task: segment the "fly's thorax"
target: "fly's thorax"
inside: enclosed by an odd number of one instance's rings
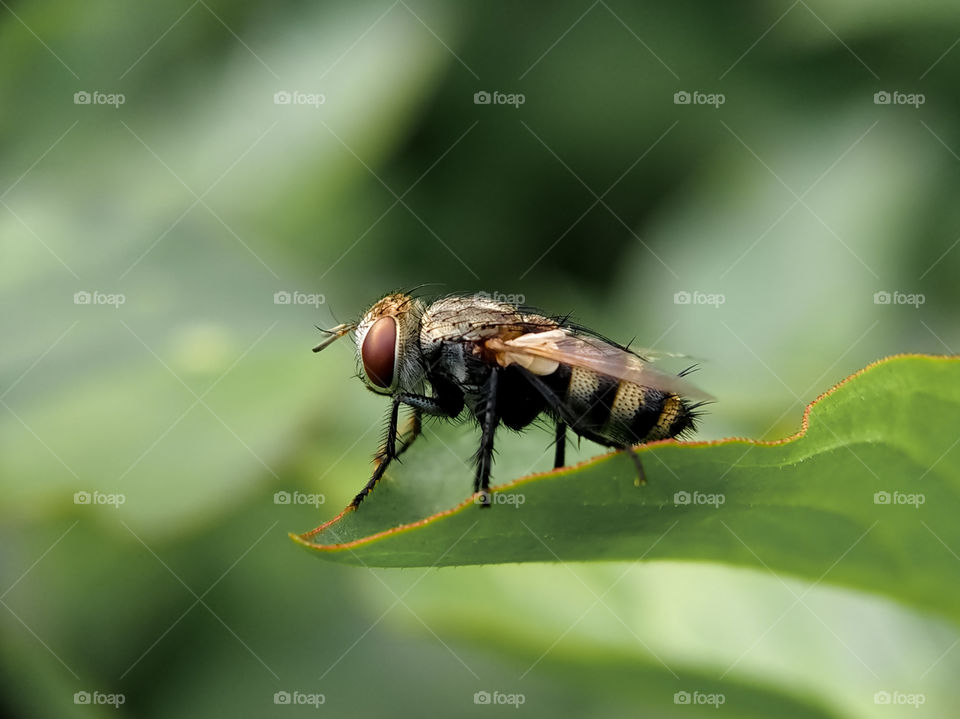
[[[456,295],[436,300],[423,311],[420,340],[424,353],[430,356],[437,352],[441,344],[448,342],[478,342],[491,337],[512,338],[528,332],[544,331],[558,326],[554,320],[538,315],[523,312],[518,306],[477,295]]]
[[[416,392],[423,384],[423,366],[421,361],[419,344],[420,324],[424,306],[419,299],[401,293],[389,295],[381,299],[366,312],[356,326],[356,338],[357,358],[361,371],[361,375],[370,390],[381,394],[392,394],[398,391]]]
[[[515,338],[530,332],[544,331],[558,327],[554,320],[523,311],[515,305],[479,295],[455,295],[438,299],[424,309],[420,325],[420,345],[425,362],[433,376],[440,375],[451,381],[468,395],[477,393],[488,379],[491,369],[498,366],[498,358],[485,347],[485,341],[492,338],[504,340]]]

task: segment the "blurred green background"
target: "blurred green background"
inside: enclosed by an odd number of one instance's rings
[[[695,381],[717,397],[699,435],[775,438],[795,431],[805,402],[872,360],[898,352],[952,353],[959,347],[960,193],[960,8],[945,2],[630,3],[614,0],[550,4],[399,2],[256,3],[209,0],[126,5],[0,2],[0,333],[0,712],[6,716],[341,716],[488,715],[517,709],[474,704],[475,691],[522,695],[525,716],[712,716],[716,708],[674,704],[674,692],[723,692],[728,700],[716,715],[755,715],[733,700],[743,688],[785,697],[835,717],[914,716],[914,705],[876,706],[875,692],[921,694],[923,716],[957,716],[958,628],[879,598],[762,573],[696,564],[502,566],[445,570],[366,570],[329,565],[294,547],[285,533],[309,529],[335,514],[365,482],[386,405],[358,382],[348,340],[315,357],[316,329],[353,317],[385,291],[430,282],[436,291],[499,292],[577,319],[615,338],[703,359]],[[324,696],[322,707],[275,705],[276,691]],[[323,495],[320,506],[274,503],[278,490]],[[533,429],[518,441],[537,457],[551,437]],[[522,94],[512,105],[474,100]],[[122,693],[124,705],[95,704]]]

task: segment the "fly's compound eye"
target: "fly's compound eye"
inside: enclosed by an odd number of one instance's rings
[[[365,374],[373,385],[386,389],[392,386],[396,359],[397,327],[396,320],[390,316],[385,316],[377,320],[370,328],[363,341],[361,349],[361,356]]]

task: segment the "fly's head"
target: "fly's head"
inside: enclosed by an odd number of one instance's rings
[[[420,320],[424,307],[418,299],[404,294],[391,294],[381,299],[368,310],[357,324],[356,333],[357,359],[362,371],[362,378],[370,390],[382,394],[392,394],[398,391],[415,391],[422,380],[423,372],[419,346]]]
[[[358,322],[340,325],[330,330],[324,330],[329,336],[313,350],[319,351],[341,336],[355,330],[357,360],[360,367],[360,376],[369,389],[379,394],[391,395],[399,391],[417,392],[422,384],[424,371],[421,359],[419,339],[420,319],[425,307],[420,300],[409,295],[398,293],[385,296],[364,313]]]

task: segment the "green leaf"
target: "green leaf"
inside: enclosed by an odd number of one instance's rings
[[[761,569],[876,592],[960,620],[959,524],[954,514],[960,488],[960,358],[905,354],[872,364],[825,393],[807,407],[798,433],[775,443],[735,438],[709,442],[657,442],[638,449],[647,470],[648,485],[635,487],[633,465],[617,452],[555,471],[521,477],[494,489],[495,507],[483,510],[457,495],[469,482],[467,468],[450,464],[450,457],[459,460],[441,441],[417,444],[405,457],[403,470],[383,480],[357,512],[347,511],[313,531],[291,537],[323,558],[358,565],[390,567],[465,565],[484,563],[659,559],[713,561]]]

